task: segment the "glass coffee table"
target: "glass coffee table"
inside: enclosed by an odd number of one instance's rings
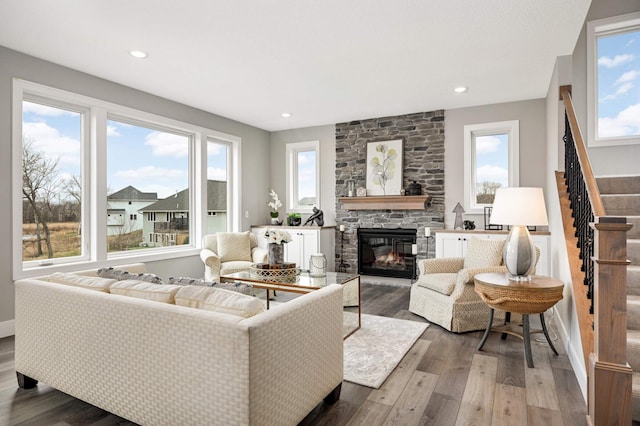
[[[266,290],[267,294],[266,300],[267,310],[270,306],[269,299],[269,290],[289,292],[303,294],[311,292],[335,283],[343,286],[343,305],[344,309],[343,320],[343,333],[345,339],[361,327],[360,292],[360,275],[336,272],[327,272],[325,277],[311,277],[308,271],[303,270],[297,275],[283,278],[263,276],[247,271],[225,274],[220,276],[221,282],[238,282],[249,283],[255,288]]]

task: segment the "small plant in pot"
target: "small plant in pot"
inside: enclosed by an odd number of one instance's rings
[[[301,222],[301,214],[299,213],[290,213],[287,218],[287,224],[290,226],[300,226]]]

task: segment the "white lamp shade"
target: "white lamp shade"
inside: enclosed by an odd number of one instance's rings
[[[548,225],[547,213],[542,188],[526,187],[510,187],[506,188],[497,188],[495,196],[490,221],[491,224],[507,225],[538,226],[544,226]]]

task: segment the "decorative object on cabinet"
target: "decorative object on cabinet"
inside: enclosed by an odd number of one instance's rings
[[[452,212],[456,214],[454,224],[454,229],[463,229],[463,220],[462,215],[465,211],[461,204],[458,202]]]
[[[503,230],[503,226],[501,225],[490,224],[490,219],[492,211],[492,207],[488,206],[484,207],[484,229],[487,230]]]
[[[365,187],[358,187],[356,193],[358,197],[363,197],[367,196],[367,191]]]
[[[400,191],[402,183],[403,139],[398,139],[381,142],[372,142],[367,144],[367,169],[366,184],[367,194],[372,195],[400,195]]]
[[[468,220],[463,220],[464,230],[475,230],[476,227],[474,221]]]
[[[300,226],[301,224],[301,214],[299,213],[290,213],[287,217],[287,225],[290,226]]]
[[[319,208],[315,207],[313,209],[313,214],[307,218],[308,219],[304,222],[304,226],[312,222],[314,222],[319,226],[323,226],[324,224],[324,213]]]
[[[346,272],[347,270],[347,266],[345,262],[344,261],[344,241],[345,225],[340,225],[339,232],[340,230],[341,238],[340,258],[340,262],[338,266],[338,272]]]
[[[280,201],[278,196],[272,188],[269,193],[272,200],[267,204],[271,209],[270,215],[271,221],[270,221],[272,225],[281,225],[283,222],[278,219],[279,215],[279,208],[282,207],[282,202]]]
[[[531,281],[530,275],[535,268],[537,259],[535,245],[528,230],[526,225],[544,226],[548,225],[547,215],[542,188],[514,187],[498,188],[495,197],[490,222],[494,224],[510,225],[511,229],[507,238],[504,251],[504,263],[509,273],[509,279],[516,281]]]

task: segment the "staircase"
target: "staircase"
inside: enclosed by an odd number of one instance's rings
[[[619,177],[597,178],[598,186],[607,215],[618,215],[627,217],[627,222],[634,226],[627,232],[627,256],[631,263],[627,268],[627,352],[628,362],[633,370],[632,405],[632,419],[640,422],[640,176],[630,176],[628,177]]]

